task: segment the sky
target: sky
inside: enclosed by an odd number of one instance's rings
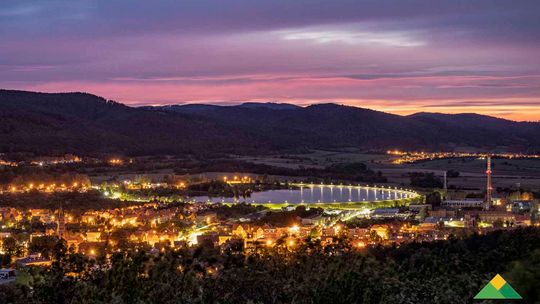
[[[333,102],[405,115],[417,112],[480,113],[515,120],[540,121],[540,1],[428,0],[424,1],[296,0],[212,0],[140,1],[135,0],[65,1],[2,0],[0,8],[0,88],[52,92],[84,91],[131,105],[150,105],[194,103],[235,104],[246,102],[284,102],[302,105]]]

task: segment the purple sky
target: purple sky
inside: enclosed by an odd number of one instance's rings
[[[85,91],[130,104],[216,103],[233,104],[248,101],[268,101],[289,102],[304,105],[322,102],[335,102],[402,114],[424,111],[455,113],[476,112],[518,120],[540,120],[540,1],[384,1],[318,1],[264,0],[122,1],[35,1],[3,0],[0,9],[0,88],[46,91]]]

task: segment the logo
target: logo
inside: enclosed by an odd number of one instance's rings
[[[494,299],[523,299],[510,285],[503,277],[498,274],[473,298],[477,300]]]

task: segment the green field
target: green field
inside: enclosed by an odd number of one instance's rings
[[[467,173],[483,174],[486,167],[486,160],[480,159],[473,159],[457,158],[455,159],[445,159],[433,160],[411,164],[403,165],[404,168],[422,168],[438,170],[454,170]],[[501,175],[536,176],[540,177],[540,160],[532,159],[492,159],[492,167],[494,174]]]
[[[266,207],[270,209],[281,209],[285,208],[289,206],[303,206],[317,208],[340,210],[359,210],[364,209],[387,208],[406,206],[415,203],[421,203],[423,200],[423,196],[419,196],[415,198],[396,200],[390,200],[370,202],[359,202],[325,203],[301,203],[297,204],[283,203],[253,203],[250,205],[258,206],[262,206]],[[225,205],[231,206],[236,203],[225,203]]]

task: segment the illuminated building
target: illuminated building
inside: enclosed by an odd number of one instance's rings
[[[460,200],[446,200],[441,203],[442,206],[446,206],[452,208],[468,208],[483,207],[484,203],[485,202],[481,199],[464,199]]]

